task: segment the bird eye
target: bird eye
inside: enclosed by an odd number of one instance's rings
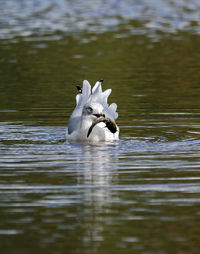
[[[87,107],[87,110],[88,114],[92,114],[93,110],[91,107]]]

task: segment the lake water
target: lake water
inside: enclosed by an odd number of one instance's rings
[[[112,1],[68,1],[64,0],[24,1],[0,1],[0,161],[0,252],[8,254],[18,253],[23,254],[47,253],[58,254],[68,253],[83,254],[139,253],[144,254],[199,253],[200,247],[200,80],[200,1]],[[76,85],[81,85],[84,79],[88,79],[91,84],[102,78],[104,79],[103,89],[112,88],[112,93],[108,102],[117,102],[119,117],[116,121],[120,128],[120,140],[116,142],[92,144],[70,144],[65,138],[68,119],[75,105]]]

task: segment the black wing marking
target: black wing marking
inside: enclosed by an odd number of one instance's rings
[[[77,85],[76,87],[80,94],[81,93],[82,95],[82,88],[81,87]]]

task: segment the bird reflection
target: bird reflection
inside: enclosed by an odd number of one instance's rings
[[[95,250],[104,239],[104,232],[107,221],[108,215],[110,211],[110,207],[113,199],[113,194],[111,186],[117,183],[117,175],[115,171],[115,166],[118,159],[116,155],[116,144],[112,144],[105,147],[105,143],[104,146],[86,146],[81,155],[81,157],[77,158],[78,162],[76,164],[77,170],[78,180],[77,184],[84,187],[82,196],[84,203],[84,207],[82,211],[85,215],[80,223],[84,225],[85,230],[83,238],[83,242],[87,245],[90,245],[91,252],[94,247]]]

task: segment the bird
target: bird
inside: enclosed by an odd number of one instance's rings
[[[117,108],[117,103],[108,104],[107,100],[112,91],[113,90],[109,89],[102,91],[103,80],[101,79],[99,82],[98,80],[92,88],[90,84],[87,80],[84,79],[82,89],[80,86],[76,86],[79,93],[76,96],[76,105],[69,119],[67,131],[66,135],[68,141],[91,141],[95,142],[104,141],[113,141],[119,139],[119,128],[115,122],[118,117]]]

